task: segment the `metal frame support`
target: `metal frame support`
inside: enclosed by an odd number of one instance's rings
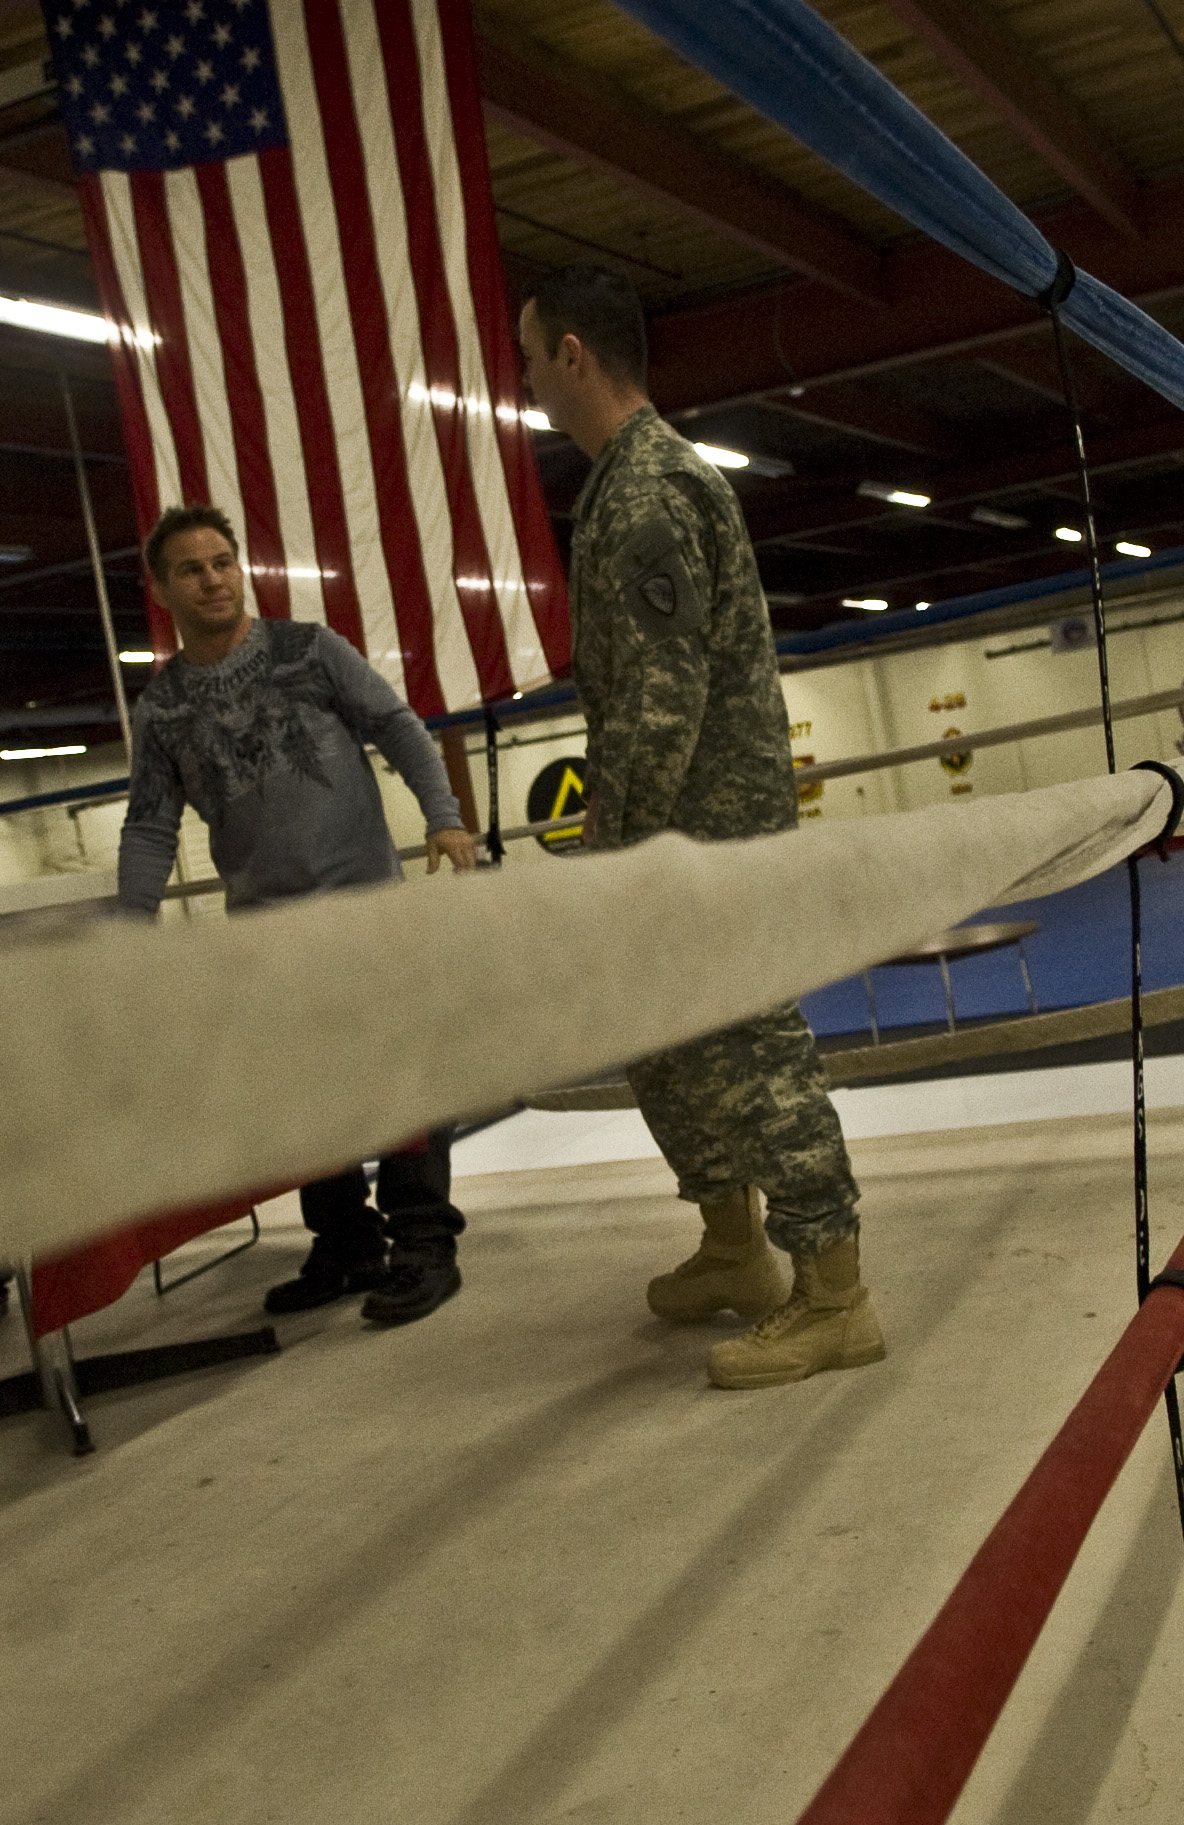
[[[255,1245],[260,1238],[261,1230],[256,1210],[253,1206],[248,1214],[252,1227],[252,1234],[245,1240],[224,1251],[212,1260],[175,1277],[167,1282],[163,1280],[160,1259],[154,1259],[152,1263],[154,1283],[157,1296],[161,1297],[222,1264]]]
[[[109,600],[83,452],[77,426],[69,377],[63,369],[58,374],[91,564],[104,636],[116,707],[123,739],[130,764],[132,749],[130,714],[120,664],[118,647]]]

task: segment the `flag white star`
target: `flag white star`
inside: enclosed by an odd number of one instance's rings
[[[55,25],[55,29],[63,40],[73,34],[73,23],[68,17],[63,15],[58,18]]]
[[[136,139],[129,133],[125,133],[121,138],[120,143],[120,147],[125,156],[130,156],[136,151]]]
[[[154,71],[150,79],[151,85],[159,94],[169,87],[170,79],[168,73],[162,69]]]
[[[252,112],[250,118],[250,125],[253,131],[257,134],[263,131],[269,123],[267,110],[257,107]]]
[[[174,152],[179,151],[182,143],[180,137],[175,130],[170,129],[165,135],[165,145],[168,150]]]
[[[230,43],[233,36],[231,28],[224,23],[220,23],[212,30],[211,37],[217,49],[224,49]]]
[[[181,96],[175,104],[175,110],[183,120],[187,120],[196,112],[196,104],[190,96]]]
[[[93,45],[88,45],[83,48],[82,57],[84,62],[88,67],[93,68],[97,67],[100,61],[100,55],[98,49]]]
[[[69,92],[74,99],[78,99],[84,92],[85,85],[77,74],[73,74],[67,81],[66,86]]]
[[[105,125],[110,119],[111,110],[105,103],[95,103],[90,110],[90,116],[96,125]]]
[[[101,35],[108,40],[116,34],[118,28],[113,17],[109,15],[103,15],[100,20],[98,29]]]
[[[244,11],[251,2],[251,0],[231,0],[231,4],[235,7],[236,11],[240,12]]]
[[[110,80],[109,87],[113,95],[120,98],[127,93],[129,85],[127,78],[117,72]]]
[[[146,34],[157,27],[159,14],[146,8],[139,17],[138,22],[139,28]]]
[[[211,146],[217,145],[224,137],[224,131],[220,123],[216,121],[211,121],[204,130],[206,136]]]
[[[89,3],[89,0],[72,0],[76,11],[81,10],[83,6]]]
[[[142,124],[147,124],[155,119],[156,112],[155,103],[144,101],[139,104],[137,115]]]
[[[167,54],[174,60],[184,53],[185,47],[184,40],[177,34],[172,34],[167,41],[164,48]]]
[[[205,15],[205,7],[201,0],[190,0],[185,9],[186,15],[191,25],[197,24]]]
[[[213,65],[209,60],[203,59],[198,62],[195,68],[195,77],[203,86],[209,83],[214,78],[214,70]]]
[[[125,49],[125,56],[128,62],[134,67],[138,65],[142,60],[142,51],[140,46],[133,41],[128,43]]]
[[[88,135],[83,135],[75,142],[76,150],[81,158],[88,158],[93,155],[95,144],[94,140]]]
[[[242,54],[240,62],[245,70],[252,72],[260,66],[261,54],[257,48],[249,47]]]
[[[224,107],[228,109],[238,104],[241,98],[239,85],[226,84],[221,92],[220,98]]]

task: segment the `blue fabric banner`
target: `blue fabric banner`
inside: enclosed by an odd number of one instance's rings
[[[802,0],[617,0],[618,4],[686,58],[787,131],[920,230],[1023,294],[1036,297],[1051,285],[1057,268],[1057,252],[1029,219],[897,89]],[[1184,346],[1144,312],[1089,274],[1082,272],[1059,314],[1079,335],[1178,406],[1184,406]]]

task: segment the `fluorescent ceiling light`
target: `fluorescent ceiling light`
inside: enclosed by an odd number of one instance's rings
[[[693,447],[702,458],[717,467],[742,469],[749,467],[750,459],[746,454],[702,443],[695,443]]]
[[[856,608],[871,612],[880,612],[888,609],[888,601],[880,599],[866,599],[844,598],[841,606],[852,608]]]
[[[1118,541],[1115,547],[1116,551],[1123,555],[1133,557],[1148,557],[1152,555],[1150,547],[1127,541]]]
[[[338,574],[335,570],[323,570],[316,566],[282,566],[254,564],[246,567],[252,576],[285,576],[292,579],[302,580],[321,579],[329,580],[335,579]]]
[[[83,754],[88,751],[84,745],[68,745],[50,748],[35,748],[0,751],[0,761],[18,761]]]
[[[97,343],[109,341],[110,331],[106,319],[91,313],[8,297],[0,297],[0,322],[24,328]]]
[[[915,609],[919,612],[923,612],[927,610],[931,607],[931,603],[927,601],[918,601],[915,605]]]
[[[118,658],[122,663],[131,665],[152,664],[155,660],[155,652],[143,650],[127,650],[119,652]]]
[[[1055,529],[1054,536],[1064,542],[1075,543],[1082,542],[1084,536],[1082,532],[1074,528],[1062,526]]]
[[[786,459],[763,456],[751,456],[748,462],[749,474],[764,479],[782,479],[794,473],[794,465]]]
[[[929,505],[932,497],[926,494],[897,488],[890,484],[871,481],[864,481],[857,486],[857,494],[866,498],[878,499],[886,503],[917,508],[923,508]]]
[[[525,408],[521,414],[523,422],[529,427],[536,430],[549,431],[554,429],[546,413],[536,408]]]
[[[975,506],[971,511],[969,516],[971,520],[981,524],[1009,530],[1019,530],[1027,527],[1030,523],[1024,516],[989,506]]]

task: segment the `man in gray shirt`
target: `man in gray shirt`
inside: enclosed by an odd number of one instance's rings
[[[425,817],[430,874],[446,855],[456,869],[475,867],[476,853],[438,753],[421,721],[346,640],[319,624],[255,619],[247,615],[237,541],[226,516],[214,507],[196,506],[168,510],[145,544],[154,597],[175,619],[181,647],[150,683],[134,710],[131,790],[119,856],[119,900],[128,913],[155,915],[175,861],[182,808],[190,803],[209,827],[211,856],[226,887],[226,910],[235,913],[303,895],[402,878],[365,743],[372,743],[412,790]],[[302,1214],[315,1242],[298,1278],[271,1289],[264,1304],[271,1312],[301,1311],[359,1291],[368,1292],[362,1315],[394,1324],[426,1315],[460,1286],[455,1240],[465,1221],[450,1201],[449,1134],[442,1129],[379,1161],[376,1210],[369,1205],[362,1167],[302,1187]]]

